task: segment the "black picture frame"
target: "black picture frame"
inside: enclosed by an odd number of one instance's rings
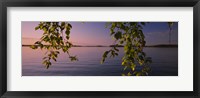
[[[198,59],[200,54],[199,53],[200,46],[199,44],[200,34],[198,34],[200,30],[200,0],[1,0],[0,3],[0,59],[0,96],[3,98],[36,98],[34,97],[41,98],[92,98],[96,97],[101,98],[99,97],[106,98],[161,98],[198,98],[200,97],[199,92],[199,79],[200,69],[199,65],[200,63]],[[45,91],[40,92],[38,91],[35,92],[31,91],[7,91],[7,35],[7,7],[193,7],[193,39],[194,37],[193,44],[193,50],[194,48],[193,56],[194,60],[193,69],[193,87],[193,91],[107,91],[65,91],[67,92]]]

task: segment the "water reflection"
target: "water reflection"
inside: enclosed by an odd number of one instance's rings
[[[74,62],[70,62],[68,58],[67,54],[61,52],[57,60],[57,62],[52,62],[52,64],[49,69],[45,69],[44,65],[42,65],[42,59],[44,55],[45,51],[46,50],[42,50],[38,49],[34,50],[28,47],[22,47],[22,75],[25,76],[121,76],[121,72],[123,71],[123,66],[121,66],[121,59],[123,55],[123,48],[120,48],[120,52],[118,57],[116,57],[113,59],[106,59],[105,63],[104,64],[100,64],[101,57],[104,52],[105,51],[109,49],[109,47],[75,47],[71,48],[70,53],[71,53],[78,56],[79,61]],[[151,64],[152,70],[152,72],[148,75],[153,76],[177,76],[178,74],[178,48],[162,48],[148,47],[150,48],[145,48],[144,50],[148,56],[152,57],[153,63]]]

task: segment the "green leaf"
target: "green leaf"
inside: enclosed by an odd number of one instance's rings
[[[46,65],[47,61],[48,60],[45,60],[41,63],[45,65]]]
[[[65,26],[65,22],[61,22],[61,26]]]
[[[55,51],[57,55],[58,54],[61,53],[59,51]]]
[[[55,31],[56,27],[54,26],[50,28],[51,33],[52,32]]]
[[[38,30],[40,27],[40,26],[38,26],[34,28],[36,29],[34,30]]]
[[[122,75],[122,76],[126,76],[123,72]]]
[[[131,76],[132,74],[130,72],[126,75]]]
[[[125,42],[122,40],[121,39],[120,44],[123,44]]]
[[[114,48],[113,46],[114,50],[118,51],[120,50],[115,47]]]
[[[43,31],[46,32],[47,32],[48,28],[47,30],[47,27],[43,27]]]
[[[66,38],[68,41],[70,37],[68,36],[66,36]]]
[[[110,51],[105,51],[102,57],[101,64],[103,64],[105,60],[106,57],[107,59],[107,56]]]
[[[51,58],[55,61],[57,61],[55,57],[53,57]]]
[[[70,24],[67,25],[71,28],[72,28],[72,25]]]
[[[51,63],[51,62],[46,60],[42,63],[45,65],[46,69],[48,69],[50,67]]]
[[[43,57],[43,60],[47,58],[49,57]]]
[[[77,61],[79,60],[75,57],[77,56],[71,56],[69,57],[71,61]]]
[[[112,29],[110,32],[110,35],[113,35],[115,33]]]
[[[134,26],[138,23],[136,22],[131,22],[129,24],[132,26]]]
[[[107,56],[109,52],[110,51],[106,51],[105,53],[104,51],[103,57],[107,57]]]
[[[63,49],[63,52],[67,52],[68,51],[68,47],[65,46],[61,49]]]
[[[69,29],[68,31],[67,29],[65,32],[66,35],[69,35],[70,33]]]
[[[122,34],[119,30],[114,36],[116,40],[117,39],[118,41],[118,39],[122,38]]]
[[[48,62],[46,65],[46,69],[47,69],[51,66],[50,65]]]
[[[142,76],[142,72],[139,72],[135,75],[138,76]]]
[[[38,41],[33,44],[42,44],[40,43],[42,42]]]
[[[126,45],[124,47],[124,52],[125,52],[129,51],[129,47],[130,46]]]
[[[39,47],[35,45],[31,45],[30,48],[35,49],[37,49]]]
[[[135,70],[135,66],[136,66],[133,62],[131,65],[131,70],[134,71]]]
[[[126,70],[128,66],[125,66],[123,70]]]

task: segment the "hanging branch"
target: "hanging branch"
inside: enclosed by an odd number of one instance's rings
[[[57,61],[58,54],[60,54],[59,50],[62,50],[65,54],[67,51],[68,57],[69,57],[71,61],[76,61],[78,60],[76,56],[71,56],[69,52],[69,50],[72,46],[72,43],[69,42],[70,35],[70,31],[72,27],[71,24],[70,24],[66,22],[60,22],[62,23],[56,22],[40,22],[36,28],[35,26],[35,30],[41,30],[43,31],[43,35],[40,39],[40,41],[35,42],[34,45],[31,46],[32,49],[36,49],[38,48],[43,49],[43,48],[47,50],[46,54],[45,52],[45,57],[43,59],[43,63],[47,69],[48,69],[51,64],[52,66],[51,60]],[[62,33],[65,32],[65,35]]]

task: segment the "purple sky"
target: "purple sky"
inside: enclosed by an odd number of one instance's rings
[[[83,22],[85,23],[79,22],[70,22],[72,26],[72,29],[70,35],[70,42],[71,40],[74,45],[111,45],[113,42],[112,38],[110,35],[110,29],[105,27],[105,22]],[[143,32],[145,36],[145,39],[147,43],[147,45],[166,44],[170,43],[169,42],[169,28],[167,23],[165,22],[150,22],[143,27]],[[32,44],[41,37],[43,32],[40,30],[35,31],[35,27],[39,24],[39,22],[27,21],[26,22],[22,22],[22,35],[23,41],[22,39],[22,44]],[[178,44],[178,22],[176,22],[173,26],[172,32],[171,35],[171,43],[174,44]]]

